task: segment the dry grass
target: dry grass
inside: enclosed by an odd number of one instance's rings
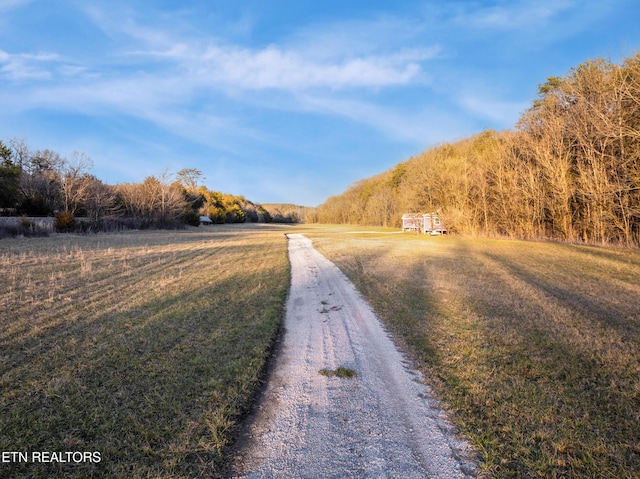
[[[175,232],[135,232],[111,235],[71,236],[31,239],[7,239],[0,241],[0,391],[0,451],[99,451],[102,459],[99,464],[0,464],[0,476],[44,478],[59,477],[110,477],[149,478],[214,477],[224,471],[226,449],[233,437],[235,425],[251,401],[282,316],[289,280],[286,241],[280,228],[221,227]]]
[[[357,375],[356,371],[348,368],[342,367],[338,367],[336,370],[324,369],[319,370],[319,374],[328,377],[332,377],[345,378],[350,379],[356,377]]]
[[[251,399],[280,321],[289,278],[283,229],[236,226],[186,231],[9,240],[0,241],[0,451],[100,451],[100,464],[0,464],[0,477],[106,477],[161,478],[214,477],[225,472],[225,452],[238,421]],[[640,252],[542,243],[422,237],[369,228],[302,227],[294,228],[308,235],[357,285],[399,340],[412,352],[463,433],[469,436],[480,452],[483,472],[494,477],[558,477],[639,478],[640,462]]]
[[[415,236],[339,228],[328,231],[313,228],[307,232],[319,250],[329,257],[353,280],[391,330],[416,357],[437,393],[451,411],[454,420],[480,450],[483,474],[494,477],[589,478],[640,478],[640,251],[622,250],[544,243]]]

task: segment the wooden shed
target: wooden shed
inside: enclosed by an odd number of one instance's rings
[[[446,234],[447,230],[440,216],[436,213],[428,213],[423,215],[423,228],[422,232],[426,234],[436,235],[441,234]]]

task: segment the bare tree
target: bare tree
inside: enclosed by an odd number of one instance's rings
[[[159,193],[159,218],[160,222],[165,223],[176,221],[180,216],[184,214],[188,206],[181,189],[180,185],[174,181],[174,175],[165,170],[160,177],[158,181]]]
[[[176,221],[186,210],[188,206],[180,186],[174,182],[171,174],[166,171],[158,179],[154,176],[147,177],[141,184],[121,184],[115,188],[118,200],[125,215],[132,218],[142,226],[154,223],[165,225]]]
[[[188,193],[192,194],[196,192],[198,188],[198,181],[205,179],[201,171],[195,168],[183,168],[176,173],[176,179],[184,188]]]
[[[27,163],[23,165],[20,182],[20,209],[27,214],[46,215],[54,213],[61,206],[60,169],[64,161],[58,153],[46,149],[36,151],[29,155]]]
[[[12,150],[12,156],[14,160],[15,164],[21,168],[27,168],[28,163],[31,156],[26,140],[23,138],[19,139],[17,138],[13,138],[8,141],[9,146]]]
[[[93,167],[93,162],[89,156],[83,153],[77,152],[73,152],[71,161],[64,161],[61,166],[61,177],[60,184],[61,186],[63,209],[75,216],[78,211],[88,199],[93,180],[89,173]]]
[[[87,195],[84,206],[88,217],[90,218],[93,224],[98,225],[102,219],[116,211],[116,196],[114,188],[104,183],[100,180],[94,177],[89,177],[88,182],[88,188]]]

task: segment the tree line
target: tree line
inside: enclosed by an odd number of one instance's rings
[[[268,211],[272,218],[273,222],[282,223],[304,223],[309,215],[313,215],[315,208],[313,207],[304,206],[286,203],[273,204],[269,203],[263,203],[261,206]]]
[[[312,219],[318,222],[392,226],[399,226],[401,214],[412,212],[439,212],[450,230],[468,235],[499,236],[527,239],[546,239],[593,244],[640,245],[640,53],[617,64],[601,59],[586,62],[574,68],[564,77],[552,77],[539,87],[539,94],[511,131],[485,131],[460,141],[438,145],[381,174],[358,182],[341,195],[332,197],[316,209]]]
[[[31,151],[25,140],[11,139],[5,143],[0,140],[0,214],[16,216],[55,216],[58,230],[91,229],[95,231],[110,229],[135,228],[158,228],[177,227],[187,224],[196,225],[200,224],[200,216],[208,216],[214,223],[269,222],[273,219],[266,209],[244,197],[210,190],[200,183],[203,174],[195,168],[185,168],[173,174],[166,171],[160,175],[147,177],[140,183],[128,183],[108,185],[92,174],[93,161],[86,155],[75,151],[68,159],[49,149]]]

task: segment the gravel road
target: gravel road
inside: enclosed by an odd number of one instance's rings
[[[373,312],[352,284],[335,265],[314,249],[310,240],[301,235],[291,233],[288,237],[292,276],[292,283],[287,305],[283,342],[258,410],[243,435],[242,446],[235,459],[234,476],[246,478],[330,478],[366,477],[431,478],[469,478],[475,474],[469,446],[454,435],[452,427],[421,378],[397,349]],[[356,371],[357,377],[347,378],[319,374],[322,369],[335,371],[339,366]]]

